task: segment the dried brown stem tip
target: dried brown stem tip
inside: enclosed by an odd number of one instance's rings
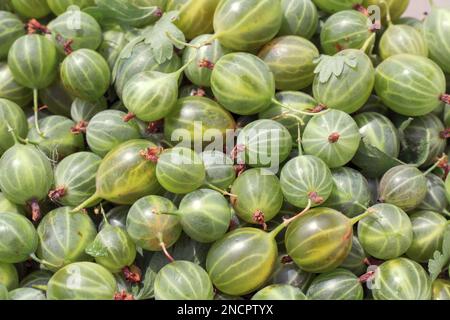
[[[242,173],[246,170],[246,166],[243,164],[239,164],[235,166],[235,170],[236,174],[238,177],[242,175]]]
[[[62,187],[57,187],[56,189],[49,191],[48,195],[49,199],[53,202],[58,202],[61,198],[65,196],[66,192],[66,191],[65,187],[61,186]]]
[[[206,91],[202,88],[196,88],[198,89],[193,89],[190,94],[190,96],[192,96],[205,97],[206,95]]]
[[[35,19],[31,19],[27,24],[27,30],[28,34],[34,34],[38,32],[40,32],[44,34],[51,34],[50,30],[44,25],[43,25],[38,21]]]
[[[154,147],[150,148],[145,149],[147,150],[142,150],[140,153],[141,156],[147,160],[152,162],[157,163],[159,159],[159,155],[163,152],[163,148],[161,147]]]
[[[137,117],[136,116],[134,113],[130,113],[126,114],[123,118],[123,121],[126,122],[128,122]]]
[[[257,210],[253,215],[254,216],[252,218],[254,222],[262,226],[265,231],[267,230],[267,225],[265,221],[265,217],[263,212],[261,210]]]
[[[201,60],[200,60],[198,64],[199,67],[202,68],[206,68],[210,70],[213,70],[215,66],[216,65],[212,62],[205,58]]]
[[[450,95],[448,94],[442,94],[440,98],[441,101],[447,104],[450,104]]]
[[[121,292],[119,292],[115,293],[114,298],[114,300],[119,301],[131,300],[135,300],[133,295],[132,295],[128,293],[124,290]]]
[[[308,111],[312,113],[319,113],[328,109],[324,104],[320,104],[315,107],[307,110]]]
[[[160,120],[158,121],[150,122],[147,127],[146,132],[149,134],[155,134],[159,132],[162,132],[162,130],[164,126],[164,120]]]
[[[355,4],[353,7],[353,9],[358,11],[365,15],[365,16],[369,17],[369,13],[368,9],[363,6],[364,5],[359,4]]]
[[[338,142],[340,138],[340,134],[336,132],[333,133],[329,135],[331,136],[328,137],[328,141],[331,143],[336,143]]]
[[[81,120],[81,121],[77,123],[74,127],[71,128],[71,133],[76,134],[86,133],[88,122]]]
[[[286,255],[281,258],[281,263],[284,264],[292,263],[293,261],[293,259],[288,255]]]
[[[320,204],[324,201],[323,197],[320,197],[317,192],[310,192],[308,195],[308,196],[312,202],[316,204]]]
[[[239,144],[233,148],[231,152],[231,156],[232,160],[236,160],[238,158],[239,154],[245,151],[246,149],[247,148],[243,145],[239,145]]]
[[[375,276],[375,271],[370,271],[365,274],[364,274],[361,276],[359,278],[360,283],[365,283],[372,280]]]
[[[440,132],[440,138],[445,139],[446,139],[450,138],[450,128],[446,128],[446,129]]]
[[[39,221],[41,217],[41,213],[38,201],[37,200],[34,200],[30,201],[29,205],[31,209],[32,219],[33,222],[35,222]]]
[[[157,10],[156,10],[154,15],[157,17],[162,17],[164,12],[163,11],[161,8],[157,8]]]
[[[132,267],[126,267],[122,269],[122,271],[124,275],[126,280],[132,283],[137,283],[141,282],[141,271],[138,267],[134,266],[130,266]]]

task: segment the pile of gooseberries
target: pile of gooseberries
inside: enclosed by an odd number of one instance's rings
[[[410,0],[9,0],[0,2],[0,300],[372,300],[450,300],[450,184],[447,140],[450,134],[450,9],[433,5],[423,20],[403,16]]]

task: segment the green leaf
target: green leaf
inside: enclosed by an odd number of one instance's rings
[[[319,82],[324,83],[328,82],[332,76],[339,78],[343,73],[346,67],[356,68],[357,66],[356,56],[352,55],[340,55],[338,54],[333,56],[323,55],[313,61],[317,64],[317,68],[313,72],[319,76]]]
[[[173,22],[178,19],[179,11],[169,11],[152,27],[150,27],[141,34],[145,39],[145,43],[151,46],[155,59],[160,65],[174,56],[174,46],[179,49],[183,49],[185,46],[178,43],[175,43],[166,35],[169,34],[174,38],[181,42],[185,42],[186,40],[183,33]]]
[[[107,257],[108,255],[108,251],[106,247],[96,238],[87,248],[86,246],[85,252],[89,255],[95,258],[98,257]]]
[[[374,164],[376,162],[370,161],[371,160],[366,161],[366,166],[361,168],[364,174],[370,177],[378,177],[383,174],[390,169],[396,166],[406,164],[398,159],[397,159],[390,156],[381,150],[371,144],[366,137],[364,137],[360,146],[361,150],[367,154],[369,158],[372,158],[382,165],[376,167]]]
[[[121,60],[128,59],[130,58],[134,49],[138,44],[143,42],[144,38],[141,36],[136,36],[123,48],[118,57],[115,63],[112,73],[112,80],[113,84],[116,81],[117,77],[118,70],[120,63]]]
[[[155,6],[143,7],[135,5],[126,0],[95,0],[96,6],[85,8],[83,11],[89,14],[102,24],[113,24],[126,25],[134,27],[141,27],[153,23],[159,19],[161,10]]]
[[[450,226],[447,226],[444,234],[442,248],[442,252],[438,251],[434,252],[433,258],[429,260],[428,268],[432,281],[436,280],[440,274],[448,265],[450,261]]]

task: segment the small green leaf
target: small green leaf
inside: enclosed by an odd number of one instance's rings
[[[369,160],[367,161],[365,166],[361,168],[364,174],[370,177],[377,177],[383,174],[390,169],[396,166],[401,165],[406,163],[399,160],[388,155],[384,152],[371,144],[366,137],[364,137],[360,147],[362,152],[366,153],[369,158],[373,158],[375,162],[382,165],[375,167],[373,162]]]
[[[145,43],[151,45],[152,50],[156,61],[161,64],[173,57],[174,53],[174,46],[179,49],[183,49],[185,47],[177,43],[173,43],[171,39],[166,35],[169,34],[174,38],[182,42],[186,41],[184,34],[173,22],[178,18],[179,12],[177,11],[170,11],[163,15],[163,17],[153,26],[144,31],[142,35],[145,39]]]
[[[108,251],[106,247],[97,239],[95,239],[87,248],[86,246],[85,252],[89,255],[95,258],[98,257],[107,257],[108,255]]]
[[[159,19],[161,10],[155,6],[143,7],[135,5],[126,0],[95,0],[96,6],[85,8],[84,11],[92,16],[102,24],[114,24],[125,25],[135,27],[141,27],[153,23]]]
[[[119,55],[119,56],[116,61],[112,72],[112,81],[115,82],[117,78],[118,69],[120,64],[121,60],[128,59],[130,58],[135,47],[140,43],[144,41],[144,39],[142,36],[138,36],[134,38],[133,38],[122,50]]]
[[[447,226],[444,234],[442,248],[442,252],[438,251],[434,252],[433,258],[429,260],[428,268],[432,281],[436,280],[440,274],[448,265],[450,261],[450,226]]]
[[[356,56],[352,55],[347,55],[347,56],[336,54],[338,55],[332,56],[322,55],[318,58],[314,60],[314,63],[318,64],[314,72],[315,74],[319,75],[319,82],[324,83],[328,82],[333,75],[338,78],[342,75],[346,67],[356,68],[357,66]]]

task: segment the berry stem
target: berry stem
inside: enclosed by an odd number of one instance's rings
[[[297,132],[298,134],[297,141],[299,156],[302,156],[303,154],[302,138],[301,135],[301,126],[302,125],[298,124],[298,132]]]
[[[288,112],[284,112],[279,115],[278,115],[270,119],[273,120],[277,120],[287,118],[292,118],[296,120],[303,126],[305,125],[305,124],[304,120],[300,117],[290,113],[290,111]]]
[[[77,207],[70,212],[75,213],[81,211],[86,208],[91,206],[98,202],[98,201],[102,199],[96,192],[94,195],[89,198]]]
[[[304,210],[297,214],[293,217],[288,219],[286,219],[276,228],[272,231],[271,230],[270,235],[274,238],[276,238],[277,235],[294,221],[298,218],[304,215],[311,209],[312,205],[312,201],[310,200],[309,199],[307,207]]]
[[[372,48],[371,49],[369,53],[368,51],[370,46],[373,42],[376,37],[376,35],[374,32],[365,42],[361,49],[360,50],[365,53],[370,54],[371,54]]]
[[[204,185],[211,189],[221,193],[222,195],[237,198],[237,195],[232,194],[227,191],[223,190],[222,189],[215,186],[209,183],[207,183]]]
[[[37,132],[42,138],[46,138],[45,137],[41,130],[40,131],[38,116],[39,109],[38,102],[38,91],[37,89],[33,89],[33,95],[34,109],[33,107],[34,113],[34,121]]]
[[[168,251],[166,246],[162,238],[162,236],[160,233],[158,236],[160,242],[159,244],[164,254],[170,262],[174,262],[175,260]]]
[[[277,100],[278,99],[272,98],[272,103],[286,109],[291,111],[295,113],[302,114],[310,116],[315,116],[322,115],[328,112],[330,111],[328,109],[324,111],[316,112],[308,112],[294,109],[288,105],[282,103]]]
[[[436,161],[436,163],[426,171],[422,174],[425,176],[426,176],[439,167],[444,168],[447,166],[448,162],[448,156],[444,154]]]
[[[351,224],[351,225],[355,225],[356,224],[363,219],[367,217],[377,211],[369,207],[366,212],[358,216],[351,219],[350,218]]]
[[[36,262],[42,265],[51,267],[52,268],[58,269],[62,267],[62,265],[56,265],[49,262],[48,261],[39,259],[34,253],[30,255],[30,258]]]

